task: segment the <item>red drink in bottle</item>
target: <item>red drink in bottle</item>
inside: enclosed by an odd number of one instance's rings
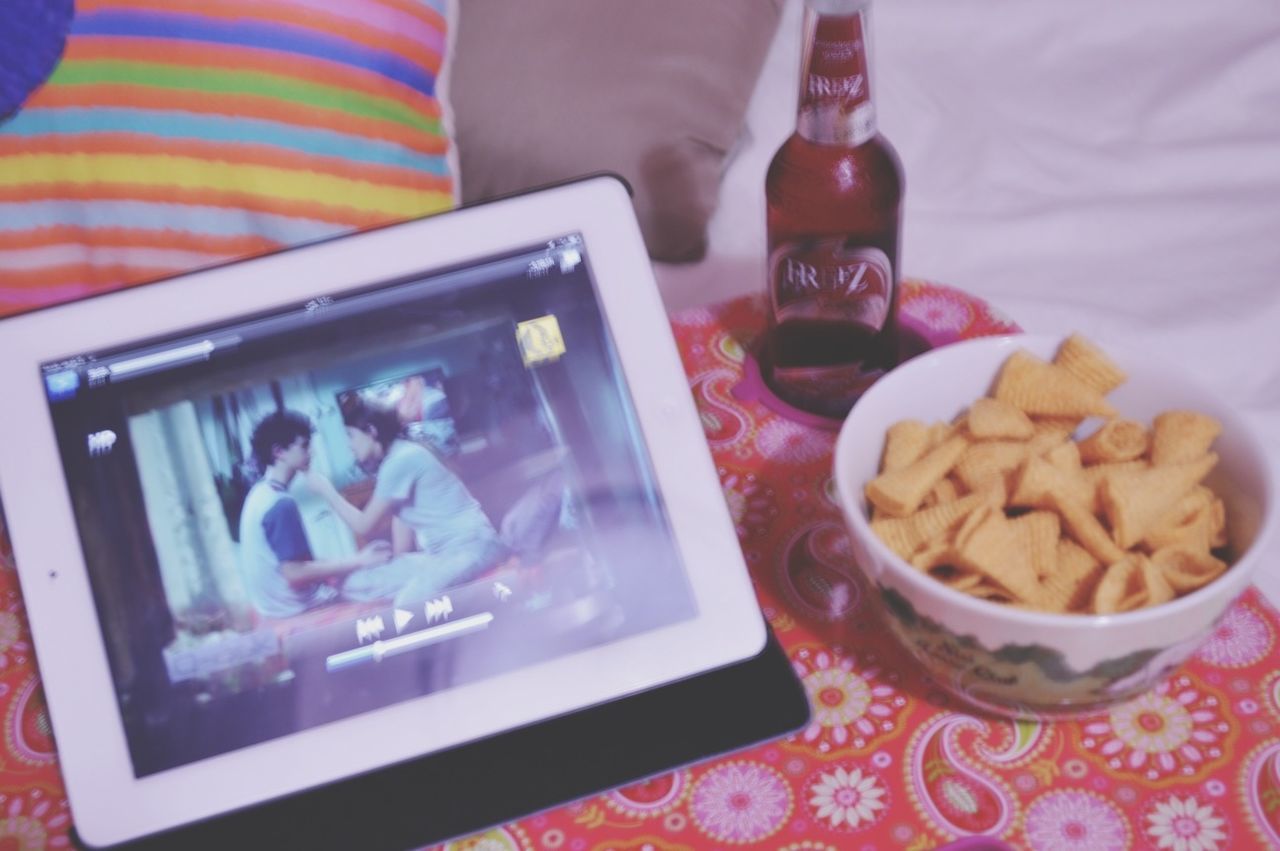
[[[772,389],[783,400],[799,408],[831,417],[844,416],[860,394],[898,360],[897,293],[903,174],[896,152],[878,132],[869,83],[864,0],[806,0],[804,53],[796,131],[775,154],[766,177],[769,279],[769,327],[763,371]]]

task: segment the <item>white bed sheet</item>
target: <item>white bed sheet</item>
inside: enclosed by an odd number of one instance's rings
[[[907,179],[902,267],[905,274],[951,284],[983,297],[1033,332],[1075,331],[1150,347],[1223,390],[1260,429],[1280,476],[1280,4],[1272,0],[1077,0],[1073,3],[1003,0],[878,0],[873,8],[873,83],[882,130],[901,154]],[[770,156],[793,127],[800,44],[800,2],[790,0],[749,110],[743,143],[726,172],[707,259],[692,266],[657,265],[659,282],[669,311],[764,290],[764,175]],[[1280,604],[1280,557],[1276,551],[1257,581],[1272,602]]]

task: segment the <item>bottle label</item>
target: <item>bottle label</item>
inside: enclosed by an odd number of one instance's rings
[[[798,127],[802,135],[814,142],[829,144],[859,145],[873,137],[878,129],[869,86],[867,57],[862,12],[850,15],[814,15],[809,23],[810,33],[806,40],[798,118]]]
[[[806,83],[805,100],[814,101],[827,99],[852,100],[866,98],[866,77],[862,74],[835,77],[825,76],[815,73],[809,73]]]
[[[770,262],[770,290],[775,321],[779,323],[795,320],[804,320],[857,325],[870,334],[878,333],[887,323],[892,299],[894,278],[891,263],[884,251],[872,246],[848,247],[842,238],[784,244],[773,250]]]

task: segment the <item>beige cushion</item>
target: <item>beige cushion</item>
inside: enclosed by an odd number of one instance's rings
[[[738,138],[747,105],[779,18],[781,0],[544,0],[514,3],[509,0],[466,0],[459,4],[450,93],[454,114],[462,199],[472,202],[598,171],[616,171],[631,183],[640,222],[651,256],[661,261],[699,260],[706,249],[707,223],[715,207],[725,157]]]

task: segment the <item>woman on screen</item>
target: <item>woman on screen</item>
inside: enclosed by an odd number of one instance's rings
[[[308,483],[358,536],[366,536],[388,517],[392,517],[393,546],[401,559],[425,560],[424,569],[397,596],[397,603],[429,598],[442,589],[469,580],[510,557],[484,511],[460,479],[426,447],[403,438],[401,421],[395,410],[372,407],[353,392],[340,399],[348,440],[359,467],[376,477],[373,494],[363,509],[351,504],[327,478],[314,472],[308,473]]]

